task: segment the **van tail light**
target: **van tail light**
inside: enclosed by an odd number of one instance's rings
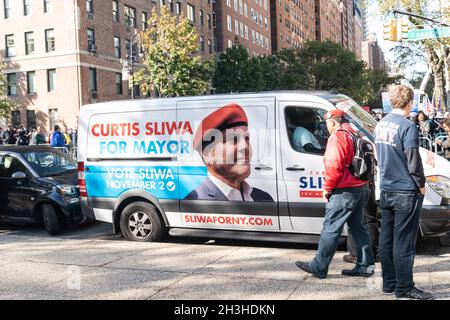
[[[85,177],[84,166],[84,162],[78,162],[78,181],[80,193],[81,198],[82,197],[88,197],[88,195],[86,187]]]

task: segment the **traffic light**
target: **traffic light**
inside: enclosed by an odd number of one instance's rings
[[[389,41],[398,41],[398,37],[397,26],[398,21],[396,20],[391,20],[390,22],[384,23],[383,28],[383,39]]]
[[[401,36],[400,40],[406,40],[408,39],[408,35],[409,27],[408,22],[404,21],[401,21],[401,25],[400,26],[401,30],[400,34]]]

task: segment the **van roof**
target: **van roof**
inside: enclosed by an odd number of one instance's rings
[[[333,103],[332,100],[345,97],[344,95],[330,91],[319,91],[297,90],[282,90],[278,91],[251,92],[235,93],[230,93],[210,95],[192,96],[174,97],[152,98],[142,98],[133,100],[129,99],[109,101],[85,105],[81,107],[85,110],[100,109],[105,105],[118,104],[131,103],[139,104],[139,102],[148,101],[152,101],[152,103],[161,103],[162,106],[167,103],[173,102],[173,100],[180,101],[187,101],[195,99],[217,99],[235,97],[243,98],[260,97],[268,97],[276,95],[280,95],[284,96],[291,95],[306,95],[324,99]]]

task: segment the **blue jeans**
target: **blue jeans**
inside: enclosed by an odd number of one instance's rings
[[[383,281],[383,290],[387,291],[391,291],[395,290],[396,295],[400,296],[412,289],[414,285],[413,280],[413,268],[415,256],[415,247],[419,226],[419,218],[424,196],[418,193],[411,193],[389,192],[382,191],[380,198],[380,205],[382,212],[382,219],[380,239],[380,253]]]
[[[344,226],[346,222],[353,237],[357,248],[357,254],[358,258],[356,268],[363,272],[367,271],[367,267],[375,264],[375,262],[372,250],[372,246],[367,227],[364,219],[364,208],[368,200],[369,194],[369,188],[366,186],[355,188],[344,188],[334,190],[326,206],[326,212],[322,230],[319,242],[318,251],[310,266],[313,273],[320,278],[326,278],[329,266],[336,251],[338,246],[338,242]]]

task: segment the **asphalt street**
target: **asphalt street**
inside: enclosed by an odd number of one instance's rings
[[[341,269],[352,267],[341,260],[346,251],[338,251],[331,265],[329,275],[326,279],[320,280],[310,276],[299,269],[293,264],[297,260],[308,260],[314,257],[316,246],[310,245],[239,241],[175,238],[171,237],[160,243],[142,243],[126,241],[112,233],[111,225],[102,223],[89,223],[70,230],[57,237],[50,237],[40,227],[0,226],[0,299],[152,299],[183,299],[192,300],[215,299],[297,300],[304,299],[394,299],[381,294],[381,273],[379,263],[372,278],[348,278],[340,274]],[[441,247],[437,238],[421,241],[418,247],[415,268],[415,282],[418,287],[432,292],[437,299],[450,299],[450,247]]]

